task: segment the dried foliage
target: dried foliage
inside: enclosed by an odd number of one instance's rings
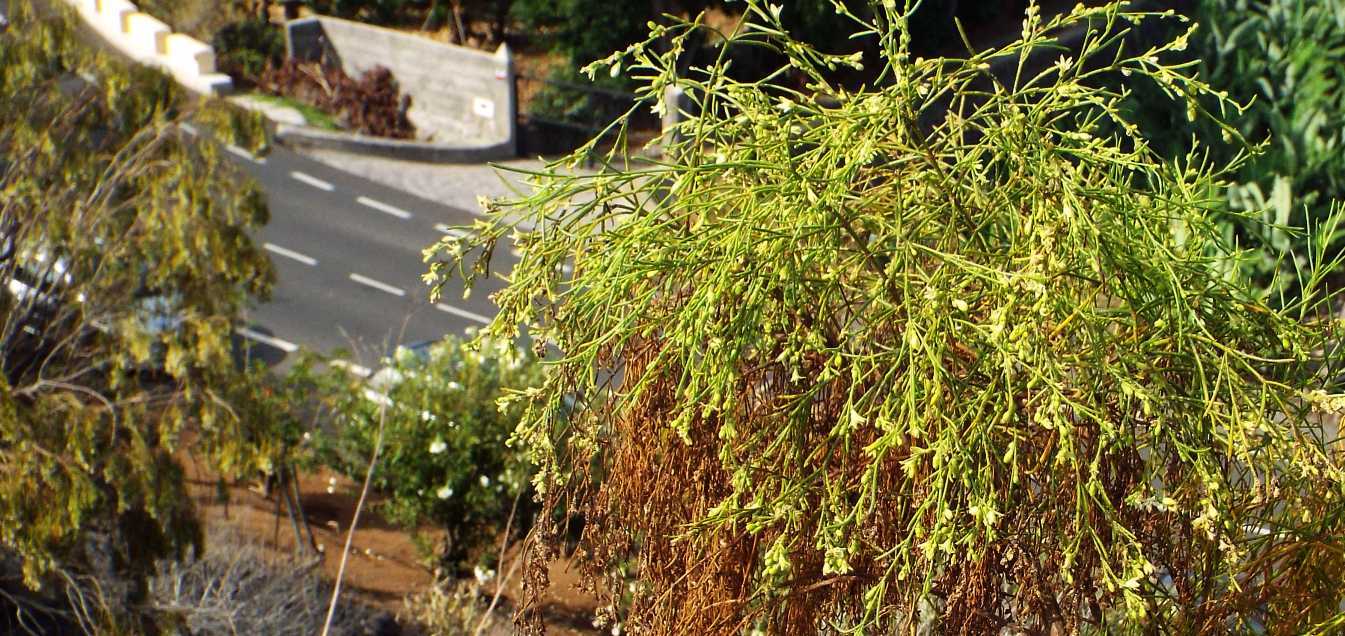
[[[190,558],[161,564],[151,583],[151,599],[158,609],[177,618],[179,623],[197,636],[248,634],[275,636],[311,636],[322,632],[333,586],[322,578],[317,560],[306,564],[275,562],[267,559],[263,550],[226,527],[211,532],[206,553]],[[347,601],[338,606],[331,633],[355,635],[400,633],[392,616],[356,602]]]
[[[490,611],[491,596],[483,593],[477,580],[438,581],[427,589],[406,599],[404,606],[407,619],[417,625],[419,632],[428,636],[458,636],[468,634],[476,636],[503,636],[514,633],[509,629],[507,614],[499,615]]]
[[[775,6],[748,0],[748,24],[724,37],[724,47],[764,47],[789,61],[761,82],[735,79],[721,63],[679,74],[678,53],[703,24],[681,22],[598,64],[645,81],[644,97],[658,109],[665,86],[681,86],[693,103],[659,163],[632,166],[616,148],[599,174],[574,175],[562,161],[536,177],[536,189],[524,198],[491,203],[473,238],[449,238],[428,253],[431,280],[483,277],[497,243],[509,237],[524,253],[501,292],[492,337],[516,337],[522,325],[551,358],[545,386],[512,396],[529,407],[516,437],[540,464],[536,485],[550,513],[532,558],[527,587],[537,600],[564,535],[555,522],[582,514],[581,558],[631,633],[802,634],[926,629],[941,633],[1148,633],[1303,632],[1340,620],[1345,487],[1335,427],[1322,421],[1345,407],[1333,366],[1339,325],[1323,316],[1325,260],[1317,243],[1301,276],[1304,299],[1271,309],[1230,272],[1237,256],[1214,222],[1220,180],[1237,165],[1209,166],[1196,153],[1174,163],[1158,157],[1118,108],[1125,94],[1108,80],[1148,76],[1180,107],[1238,109],[1161,59],[1174,43],[1136,49],[1123,36],[1139,22],[1180,17],[1082,5],[1047,22],[1030,6],[1019,42],[959,59],[911,59],[905,19],[914,2],[873,2],[871,20],[836,9],[881,43],[880,83],[851,93],[830,82],[837,69],[861,59],[821,52],[787,35]],[[1087,33],[1074,56],[1058,54],[1058,37],[1076,27]],[[1031,50],[1060,59],[1037,72],[1024,62]],[[589,408],[566,417],[575,399]]]
[[[337,116],[345,127],[368,135],[401,139],[415,138],[415,128],[406,115],[412,103],[410,95],[399,95],[399,88],[390,71],[382,66],[366,71],[358,80],[350,78],[340,67],[287,59],[281,66],[269,68],[259,80],[259,86],[269,93],[295,98]]]

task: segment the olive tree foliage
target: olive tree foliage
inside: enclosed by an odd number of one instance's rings
[[[915,59],[908,53],[907,4],[886,0],[853,22],[858,34],[881,41],[879,80],[853,93],[830,82],[835,70],[857,61],[802,44],[780,26],[778,7],[749,0],[746,25],[724,37],[724,51],[747,45],[781,52],[789,61],[763,82],[737,82],[720,63],[677,74],[680,43],[705,26],[694,21],[655,29],[671,47],[636,44],[597,65],[641,80],[647,108],[674,84],[692,101],[660,160],[636,163],[614,150],[604,171],[583,175],[562,161],[537,176],[530,194],[490,203],[473,239],[448,239],[427,253],[430,280],[483,277],[498,242],[511,239],[524,254],[499,293],[491,337],[513,338],[523,325],[549,356],[544,386],[510,396],[528,407],[514,441],[532,450],[545,513],[526,583],[535,600],[546,588],[546,565],[566,539],[554,523],[583,515],[579,557],[633,633],[802,633],[931,629],[938,633],[1130,633],[1161,625],[1176,633],[1297,632],[1341,620],[1343,474],[1334,426],[1322,423],[1344,405],[1331,366],[1340,329],[1323,311],[1325,262],[1319,245],[1302,273],[1303,300],[1273,309],[1224,273],[1234,253],[1211,216],[1223,202],[1218,186],[1233,165],[1207,165],[1197,152],[1174,162],[1161,159],[1123,116],[1117,78],[1149,77],[1181,108],[1238,110],[1161,58],[1174,44],[1137,48],[1123,37],[1141,21],[1183,19],[1110,5],[1078,8],[1046,21],[1030,6],[1017,42],[957,59]],[[1087,34],[1074,52],[1057,46],[1058,36],[1079,27]],[[590,408],[560,417],[576,397]]]
[[[216,144],[188,137],[175,123],[190,114],[202,129],[213,122],[238,143],[257,139],[258,123],[208,106],[198,109],[167,77],[147,69],[123,67],[80,47],[69,11],[39,14],[23,1],[9,3],[13,25],[0,41],[0,277],[0,551],[17,557],[29,587],[56,579],[103,592],[102,609],[84,617],[101,622],[132,611],[157,558],[196,541],[198,534],[175,451],[189,448],[227,473],[256,466],[266,437],[230,405],[244,401],[257,376],[238,374],[231,347],[232,323],[248,299],[267,295],[274,277],[268,260],[246,233],[267,220],[264,199],[223,156]],[[19,573],[5,570],[0,579],[11,582]]]

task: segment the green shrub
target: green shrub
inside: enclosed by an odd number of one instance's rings
[[[1313,237],[1327,228],[1333,202],[1345,198],[1345,0],[1271,0],[1257,3],[1244,0],[1199,0],[1195,17],[1201,27],[1190,39],[1185,52],[1174,52],[1174,58],[1192,61],[1191,72],[1234,101],[1248,106],[1242,113],[1228,112],[1229,122],[1250,144],[1264,144],[1260,152],[1231,176],[1226,196],[1233,213],[1225,217],[1225,231],[1249,251],[1240,262],[1261,286],[1270,287],[1276,270],[1290,271],[1305,264],[1313,240],[1326,239],[1334,252],[1344,246],[1339,236]],[[1181,157],[1192,149],[1192,137],[1199,138],[1212,166],[1229,164],[1245,148],[1205,119],[1166,106],[1152,85],[1140,84],[1131,105],[1148,140],[1168,158]],[[1211,97],[1201,103],[1208,108],[1217,108]]]
[[[522,498],[514,529],[526,527],[531,467],[523,455],[507,443],[521,415],[521,407],[499,408],[495,402],[507,392],[540,385],[542,370],[533,357],[502,340],[486,339],[470,345],[450,337],[430,347],[424,358],[402,348],[369,382],[352,384],[334,400],[334,426],[319,442],[323,458],[339,471],[362,482],[382,424],[383,447],[372,485],[386,498],[380,508],[390,520],[413,528],[422,523],[436,524],[449,532],[441,557],[447,563],[458,566],[497,536],[506,524],[516,498]]]
[[[231,75],[238,83],[255,84],[267,67],[278,66],[283,62],[286,52],[284,35],[280,29],[266,21],[256,18],[228,24],[218,30],[210,41],[217,52],[220,70]]]
[[[658,18],[652,2],[595,2],[591,0],[513,0],[509,15],[518,22],[523,31],[544,39],[549,48],[565,55],[574,66],[581,66],[606,55],[612,51],[643,39],[647,22]]]
[[[407,4],[406,0],[311,0],[310,4],[320,13],[329,14],[349,19],[362,19],[381,24],[387,24],[403,16]]]
[[[882,83],[854,93],[834,83],[835,71],[860,60],[820,52],[786,34],[773,4],[748,0],[752,22],[723,46],[760,47],[786,55],[774,82],[738,81],[720,64],[683,71],[677,51],[700,25],[674,24],[599,64],[647,79],[639,91],[654,105],[670,83],[686,89],[695,105],[657,163],[635,163],[617,147],[596,175],[568,171],[591,147],[550,166],[526,195],[488,204],[489,222],[471,239],[448,238],[430,258],[430,279],[487,276],[490,254],[505,241],[520,249],[488,334],[512,339],[522,326],[552,355],[543,387],[514,397],[527,407],[518,435],[537,461],[543,524],[584,514],[580,563],[607,582],[604,604],[620,602],[625,564],[640,581],[623,624],[654,633],[1074,633],[1304,632],[1338,619],[1345,598],[1345,478],[1338,435],[1321,421],[1345,407],[1335,372],[1341,331],[1319,293],[1329,263],[1315,244],[1297,303],[1274,309],[1219,269],[1232,250],[1212,218],[1221,171],[1239,166],[1166,160],[1150,152],[1120,107],[1124,94],[1101,80],[1112,74],[1150,78],[1179,99],[1206,97],[1210,89],[1161,60],[1178,43],[1118,52],[1111,37],[1152,18],[1115,5],[1077,9],[1046,23],[1029,10],[1020,41],[964,59],[915,59],[900,2],[871,2],[873,20],[858,19],[880,41]],[[1056,62],[1005,80],[990,77],[993,63],[1016,69],[1032,50]],[[606,406],[559,417],[569,399],[606,392]],[[1055,40],[1076,26],[1088,33],[1080,52],[1061,53]],[[553,554],[562,549],[560,529],[548,525],[537,532]],[[547,589],[542,560],[529,571],[535,592]]]

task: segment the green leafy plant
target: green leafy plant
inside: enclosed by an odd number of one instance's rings
[[[210,40],[218,55],[219,68],[233,77],[236,82],[255,84],[267,68],[282,65],[286,53],[285,37],[281,30],[267,21],[259,19],[249,19],[225,25],[215,32]]]
[[[1226,164],[1247,150],[1241,139],[1260,145],[1251,159],[1229,177],[1227,196],[1232,213],[1225,217],[1225,233],[1248,249],[1240,260],[1247,273],[1269,291],[1278,291],[1293,277],[1276,276],[1277,269],[1287,273],[1307,263],[1313,243],[1326,240],[1334,253],[1342,247],[1340,235],[1321,235],[1330,227],[1333,202],[1345,196],[1345,67],[1345,0],[1244,2],[1236,0],[1200,0],[1194,13],[1202,28],[1179,41],[1184,45],[1170,56],[1193,64],[1188,72],[1197,74],[1224,97],[1247,106],[1228,121],[1241,135],[1220,142],[1221,131],[1202,116],[1162,107],[1155,87],[1140,82],[1130,105],[1145,136],[1168,158],[1189,153],[1193,136],[1202,140],[1201,149],[1214,165]],[[1216,98],[1210,97],[1201,103],[1208,106]]]
[[[656,109],[666,86],[678,85],[694,103],[655,163],[632,163],[618,147],[596,175],[567,171],[589,148],[537,175],[529,195],[491,203],[474,239],[449,238],[428,255],[431,279],[485,277],[493,250],[508,239],[524,254],[495,299],[501,310],[488,335],[512,339],[523,325],[550,357],[544,385],[504,400],[527,408],[515,439],[531,450],[545,512],[528,579],[534,609],[564,535],[552,521],[580,513],[586,521],[580,553],[614,605],[627,591],[619,569],[628,562],[640,582],[623,624],[654,633],[780,633],[931,631],[941,633],[1142,633],[1156,625],[1176,633],[1299,632],[1340,619],[1345,485],[1338,439],[1322,418],[1345,407],[1333,364],[1340,331],[1324,310],[1325,245],[1314,242],[1302,271],[1300,300],[1273,309],[1221,269],[1235,251],[1217,225],[1220,179],[1240,166],[1201,162],[1204,146],[1174,162],[1159,157],[1120,108],[1125,95],[1105,80],[1116,74],[1150,78],[1182,108],[1218,96],[1162,58],[1184,40],[1133,50],[1124,36],[1137,23],[1180,16],[1083,5],[1048,21],[1030,6],[1018,42],[958,59],[913,59],[907,19],[915,2],[873,2],[871,19],[838,10],[881,47],[876,83],[848,92],[830,79],[860,58],[820,50],[789,36],[774,5],[749,0],[745,23],[723,45],[775,50],[788,61],[763,81],[737,81],[721,62],[679,73],[681,46],[703,26],[693,22],[655,28],[649,39],[601,62],[643,81],[641,95]],[[1058,38],[1077,26],[1086,33],[1076,52],[1059,52]],[[1025,70],[1033,51],[1055,58],[1038,73]],[[576,398],[596,405],[571,414],[563,407]]]
[[[448,531],[439,557],[450,565],[462,565],[482,547],[490,545],[515,511],[514,530],[526,529],[531,467],[522,453],[506,444],[522,413],[521,407],[497,408],[496,401],[505,392],[540,385],[541,370],[533,357],[503,340],[482,340],[470,345],[450,337],[431,345],[410,349],[402,348],[368,383],[356,382],[335,393],[332,428],[320,443],[322,457],[336,469],[361,481],[381,432],[384,448],[374,472],[373,487],[385,497],[381,511],[393,521],[413,528],[429,522]],[[513,507],[521,495],[523,506],[516,512]]]

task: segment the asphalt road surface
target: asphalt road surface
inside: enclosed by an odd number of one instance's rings
[[[427,268],[420,257],[423,249],[457,227],[475,221],[474,213],[437,204],[332,168],[279,146],[264,158],[256,158],[237,148],[227,149],[268,195],[271,219],[255,238],[275,263],[277,280],[271,300],[248,310],[240,334],[258,344],[256,353],[269,362],[279,362],[302,347],[327,353],[341,348],[353,353],[361,364],[372,365],[396,344],[463,334],[467,328],[485,325],[495,313],[487,295],[503,286],[498,278],[478,284],[469,300],[462,299],[462,281],[451,282],[439,304],[428,302],[428,288],[420,278]],[[507,250],[496,250],[495,271],[513,259]]]
[[[461,280],[447,286],[441,303],[428,303],[428,289],[421,277],[428,267],[421,260],[422,249],[440,239],[456,225],[468,225],[475,220],[474,212],[452,208],[343,172],[277,145],[265,158],[254,157],[239,148],[226,146],[231,156],[266,192],[271,213],[270,222],[253,238],[269,252],[278,276],[270,301],[249,308],[237,333],[251,342],[248,355],[274,365],[284,365],[301,347],[327,354],[342,349],[350,352],[358,363],[372,367],[398,344],[437,339],[488,323],[495,313],[487,295],[503,286],[500,280],[483,281],[474,289],[471,300],[463,300]],[[496,250],[492,271],[506,271],[514,257],[506,250]],[[88,40],[97,46],[106,46],[99,37],[87,32]],[[7,6],[7,0],[0,0],[0,14]]]

